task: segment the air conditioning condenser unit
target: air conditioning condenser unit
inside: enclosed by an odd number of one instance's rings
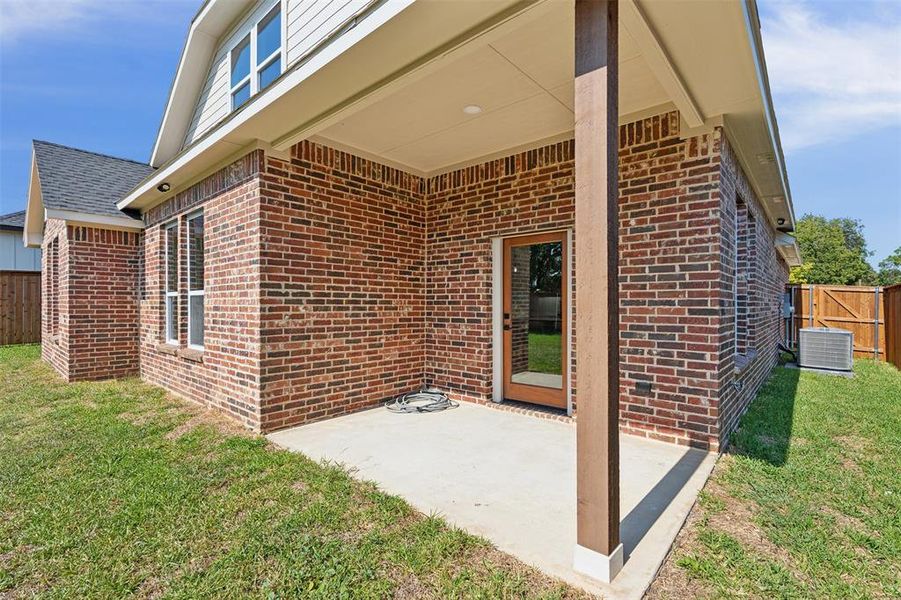
[[[799,366],[803,368],[820,369],[843,372],[851,372],[853,364],[853,333],[844,329],[817,327],[815,328],[802,328],[799,333]]]

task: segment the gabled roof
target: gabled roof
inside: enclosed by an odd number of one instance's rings
[[[157,167],[174,157],[180,150],[198,98],[219,39],[228,29],[239,15],[253,5],[253,0],[231,0],[223,1],[205,0],[192,20],[171,87],[149,163]]]
[[[4,215],[0,215],[0,230],[5,230],[20,231],[24,228],[25,216],[25,210]]]
[[[98,225],[104,227],[132,229],[143,229],[143,222],[118,209],[116,205],[132,189],[155,170],[147,164],[43,141],[34,140],[33,154],[23,237],[26,245],[34,247],[41,244],[45,219],[60,219],[70,223]]]
[[[141,181],[155,170],[147,164],[64,146],[48,142],[35,140],[33,146],[44,208],[91,214],[122,217],[123,213],[115,205]]]

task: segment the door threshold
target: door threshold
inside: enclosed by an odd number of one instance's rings
[[[568,415],[566,409],[547,406],[509,399],[505,399],[500,402],[489,401],[486,404],[493,408],[504,411],[531,416],[539,418],[555,420],[568,423],[573,423],[576,417]]]

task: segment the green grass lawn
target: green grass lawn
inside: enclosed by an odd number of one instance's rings
[[[901,373],[885,363],[861,360],[856,363],[854,380],[778,368],[742,421],[728,454],[722,457],[650,594],[650,598],[901,598]]]
[[[528,369],[532,372],[562,374],[561,334],[528,333]]]
[[[440,518],[419,515],[405,502],[349,477],[339,468],[317,464],[297,454],[275,449],[263,438],[249,434],[203,410],[137,380],[66,385],[40,360],[38,346],[0,347],[0,598],[40,597],[53,598],[324,598],[547,598],[578,597],[582,595],[497,551],[484,541],[445,524]]]

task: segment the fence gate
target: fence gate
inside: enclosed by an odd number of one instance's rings
[[[0,345],[17,344],[39,342],[41,338],[41,272],[0,271]]]
[[[798,339],[797,330],[806,327],[827,327],[844,329],[852,332],[854,339],[854,357],[859,358],[873,358],[885,360],[885,295],[882,288],[861,286],[794,285],[788,287],[794,312],[791,321],[791,329],[787,331],[786,338],[793,341]]]

